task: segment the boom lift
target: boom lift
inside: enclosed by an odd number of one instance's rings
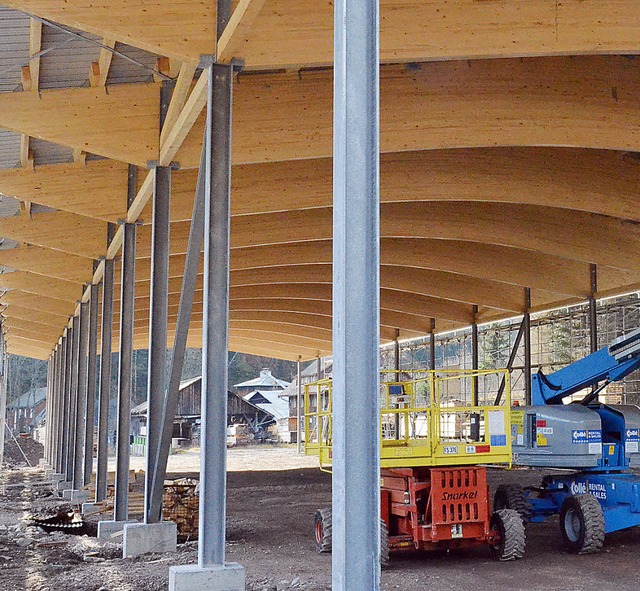
[[[509,464],[511,457],[511,441],[507,434],[510,418],[509,387],[503,405],[486,404],[490,391],[495,391],[502,379],[508,386],[509,374],[503,371],[435,371],[408,372],[381,372],[381,562],[386,564],[390,552],[463,548],[488,544],[495,559],[509,560],[523,557],[525,544],[524,526],[516,510],[502,508],[492,513],[485,464]],[[332,385],[329,379],[305,385],[305,450],[308,455],[318,455],[323,468],[330,467],[332,459]],[[331,552],[331,509],[320,509],[315,514],[315,539],[318,552]],[[483,397],[484,405],[479,404],[478,397]]]
[[[640,329],[614,340],[610,345],[547,376],[540,371],[532,376],[532,405],[512,409],[511,422],[514,464],[526,466],[571,469],[573,473],[545,477],[540,487],[532,488],[505,485],[498,488],[494,501],[494,509],[512,508],[518,510],[524,521],[542,522],[552,515],[559,514],[562,537],[569,550],[576,553],[595,553],[603,547],[605,534],[640,525],[640,476],[632,473],[631,468],[640,467],[640,408],[632,405],[607,405],[598,402],[598,394],[610,383],[622,379],[640,367]],[[589,387],[594,387],[580,402],[562,404],[567,398]]]

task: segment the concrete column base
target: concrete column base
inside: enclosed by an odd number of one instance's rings
[[[62,498],[69,501],[74,504],[78,504],[83,503],[87,501],[90,495],[88,491],[69,489],[63,490]]]
[[[43,471],[48,469],[49,467],[50,469],[50,465],[48,462],[45,458],[40,458],[38,464],[39,469],[43,470]]]
[[[133,524],[138,523],[134,520],[124,521],[108,521],[99,521],[97,529],[97,538],[103,539],[114,542],[119,543],[122,537],[122,533],[126,524]]]
[[[57,486],[56,487],[59,492],[63,492],[68,489],[69,489],[73,482],[64,480],[61,480],[57,482]]]
[[[57,473],[53,470],[46,476],[54,483],[56,483],[60,481],[64,478],[64,475]]]
[[[201,568],[196,565],[188,565],[169,567],[169,591],[245,591],[245,569],[239,563],[227,563],[223,566],[216,566]]]
[[[177,526],[174,522],[168,521],[152,524],[126,524],[124,528],[123,543],[123,558],[149,553],[155,553],[176,552],[177,548]]]
[[[105,504],[102,502],[86,502],[82,504],[82,515],[90,515],[100,511],[100,510],[105,508]]]

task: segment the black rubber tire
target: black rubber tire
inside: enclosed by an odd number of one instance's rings
[[[499,485],[494,496],[493,507],[494,512],[499,510],[510,509],[517,511],[525,525],[529,522],[532,515],[531,507],[525,496],[525,492],[522,486],[509,484]]]
[[[380,564],[382,569],[387,567],[389,563],[389,538],[388,529],[386,523],[381,519],[380,536]]]
[[[564,544],[570,552],[578,554],[591,554],[599,552],[603,547],[605,535],[605,524],[603,510],[597,499],[589,494],[580,494],[567,497],[563,503],[560,513],[560,527]]]
[[[330,553],[332,550],[332,512],[331,508],[325,508],[316,511],[314,519],[314,536],[317,551],[321,553]],[[381,568],[387,567],[389,563],[389,539],[388,530],[385,522],[381,519],[380,524],[380,560]]]
[[[508,561],[522,558],[524,556],[526,544],[526,537],[524,524],[518,512],[512,509],[501,509],[494,512],[491,518],[491,530],[499,532],[499,542],[490,546],[492,559],[502,561]]]
[[[324,508],[316,511],[314,519],[314,538],[317,551],[321,553],[330,553],[332,549],[332,512],[331,508]]]

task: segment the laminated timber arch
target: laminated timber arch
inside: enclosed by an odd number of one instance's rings
[[[387,203],[405,201],[469,201],[531,204],[572,209],[640,221],[640,213],[636,201],[636,189],[640,176],[640,161],[625,152],[577,148],[515,147],[433,150],[383,154],[381,160],[381,201]],[[110,160],[102,160],[81,165],[69,164],[48,165],[31,169],[23,168],[0,170],[0,185],[4,194],[76,214],[114,223],[126,216],[127,165]],[[232,215],[241,215],[326,207],[331,206],[332,162],[329,158],[235,165],[232,177]],[[196,170],[180,170],[173,173],[173,182],[171,219],[175,222],[190,220],[197,177]],[[151,204],[147,204],[140,217],[145,223],[151,220]]]
[[[620,1],[609,7],[596,0],[569,0],[559,4],[552,0],[524,0],[489,3],[460,0],[443,3],[433,0],[416,3],[406,3],[399,0],[381,0],[381,61],[396,62],[514,56],[595,53],[637,53],[640,49],[636,31],[639,26],[637,8],[633,0]],[[90,3],[85,0],[69,0],[63,3],[52,0],[2,0],[5,5],[104,37],[111,37],[146,50],[183,61],[197,61],[201,53],[211,53],[215,13],[206,2],[157,0],[152,3],[132,4],[123,0],[105,3]],[[328,65],[332,63],[332,3],[325,0],[306,0],[293,3],[282,0],[271,0],[262,8],[239,52],[249,68],[276,69],[284,67]],[[174,35],[175,27],[180,29],[181,35]]]
[[[457,62],[429,62],[414,67],[386,66],[381,70],[381,149],[382,153],[463,147],[547,145],[636,151],[640,145],[639,116],[636,107],[640,66],[637,61],[618,56],[584,56]],[[115,91],[96,88],[49,90],[33,93],[0,93],[0,127],[78,149],[141,166],[159,158],[159,84],[118,85]],[[331,155],[332,71],[324,70],[295,74],[241,74],[234,96],[233,162],[237,164],[327,157]],[[204,120],[201,113],[174,158],[182,168],[195,168],[199,162]],[[258,139],[254,132],[257,126],[261,130]],[[203,94],[206,85],[197,86]]]

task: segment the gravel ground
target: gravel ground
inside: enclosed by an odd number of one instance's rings
[[[169,565],[196,563],[197,546],[193,543],[181,545],[177,554],[151,555],[130,559],[119,558],[121,549],[118,544],[101,542],[93,538],[44,533],[20,520],[30,513],[51,513],[63,503],[33,483],[41,476],[34,470],[4,471],[3,478],[8,485],[0,496],[0,590],[5,591],[153,591],[167,588]],[[247,589],[251,591],[279,591],[286,590],[325,591],[330,589],[331,556],[316,554],[312,539],[312,521],[316,508],[330,504],[330,475],[311,468],[275,471],[238,471],[229,474],[228,511],[228,560],[241,562],[247,568]],[[603,553],[592,556],[576,556],[565,553],[556,519],[544,524],[529,525],[527,529],[527,555],[522,561],[508,563],[494,563],[485,548],[434,555],[420,554],[393,558],[390,567],[382,573],[383,590],[425,591],[477,590],[510,591],[521,589],[582,591],[592,589],[629,591],[640,583],[636,561],[640,548],[640,530],[635,529],[608,535]],[[505,471],[491,470],[490,477],[492,488],[503,481],[537,485],[542,474],[530,470]],[[271,462],[266,448],[250,461],[286,469],[286,453],[276,453]]]

